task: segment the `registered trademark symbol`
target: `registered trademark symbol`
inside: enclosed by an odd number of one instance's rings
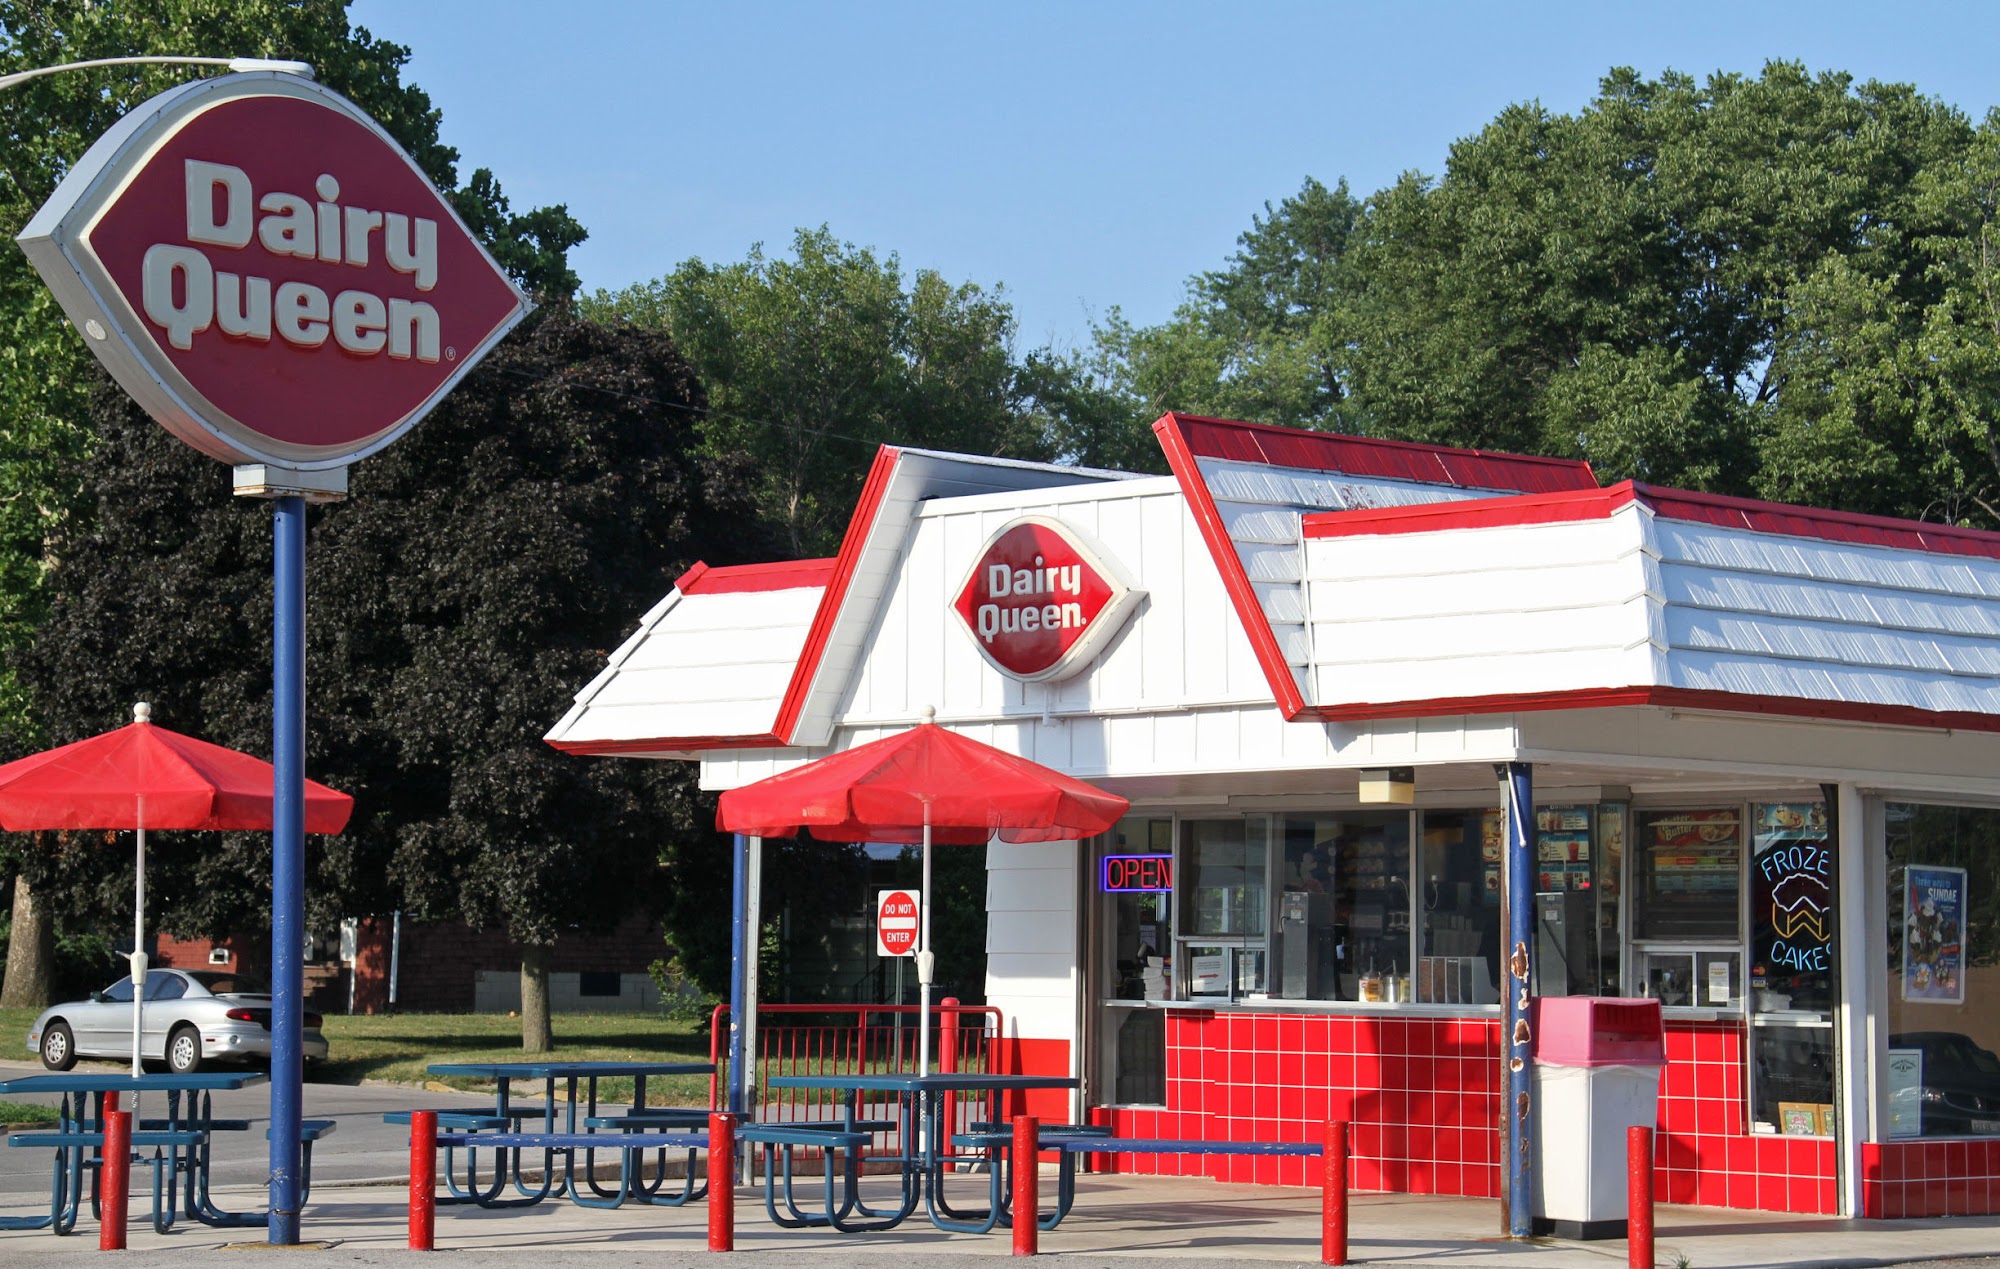
[[[447,361],[456,361],[456,348],[448,345],[444,350],[444,355]]]

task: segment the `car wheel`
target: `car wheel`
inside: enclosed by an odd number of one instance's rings
[[[40,1054],[43,1065],[52,1071],[66,1071],[73,1067],[77,1059],[72,1032],[66,1024],[54,1021],[44,1029],[40,1047]]]
[[[167,1062],[170,1072],[177,1074],[190,1074],[199,1071],[203,1064],[200,1034],[194,1027],[183,1026],[171,1032],[167,1045]]]

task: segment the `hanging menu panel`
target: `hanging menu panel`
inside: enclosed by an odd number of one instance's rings
[[[1741,813],[1736,807],[1680,811],[1642,812],[1636,816],[1641,878],[1641,909],[1636,936],[1643,938],[1737,938],[1743,849]]]

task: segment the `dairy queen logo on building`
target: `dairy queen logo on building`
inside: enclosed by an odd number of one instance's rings
[[[1113,563],[1077,529],[1045,516],[1023,516],[1007,523],[985,544],[959,590],[955,608],[971,638],[989,663],[1010,676],[1029,681],[1055,680],[1078,672],[1100,653],[1143,593],[1132,588]]]

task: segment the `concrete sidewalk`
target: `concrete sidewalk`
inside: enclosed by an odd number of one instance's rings
[[[1245,1262],[1318,1263],[1320,1199],[1316,1191],[1149,1177],[1080,1177],[1076,1207],[1059,1229],[1041,1234],[1042,1255],[1115,1269],[1241,1269]],[[2000,1256],[2000,1217],[1884,1222],[1801,1218],[1704,1208],[1662,1207],[1657,1214],[1656,1263],[1663,1269],[1761,1269],[1768,1266],[1880,1266],[1922,1260]],[[728,1264],[706,1249],[706,1206],[597,1210],[551,1201],[531,1208],[492,1211],[440,1206],[435,1244],[457,1264],[611,1268],[627,1264]],[[1508,1241],[1497,1234],[1501,1211],[1494,1202],[1365,1193],[1350,1201],[1350,1263],[1464,1269],[1620,1269],[1628,1260],[1625,1242]],[[765,1218],[760,1188],[738,1190],[736,1255],[755,1260],[810,1258],[813,1269],[894,1269],[897,1259],[920,1256],[924,1269],[952,1269],[1011,1255],[1010,1234],[953,1235],[934,1230],[920,1213],[897,1230],[866,1235],[778,1229]],[[323,1265],[408,1264],[405,1194],[399,1187],[317,1186],[304,1220],[305,1238],[338,1242],[310,1262]],[[165,1237],[135,1219],[129,1245],[142,1264],[211,1260],[228,1241],[262,1242],[261,1230],[219,1231],[185,1223]],[[0,1232],[0,1264],[95,1253],[98,1231],[87,1215],[74,1236],[59,1239],[44,1232]],[[240,1190],[224,1204],[254,1207],[261,1195]],[[984,1180],[965,1176],[958,1181],[983,1193]],[[1044,1203],[1052,1197],[1053,1179],[1043,1178]],[[135,1195],[135,1217],[150,1202]]]

